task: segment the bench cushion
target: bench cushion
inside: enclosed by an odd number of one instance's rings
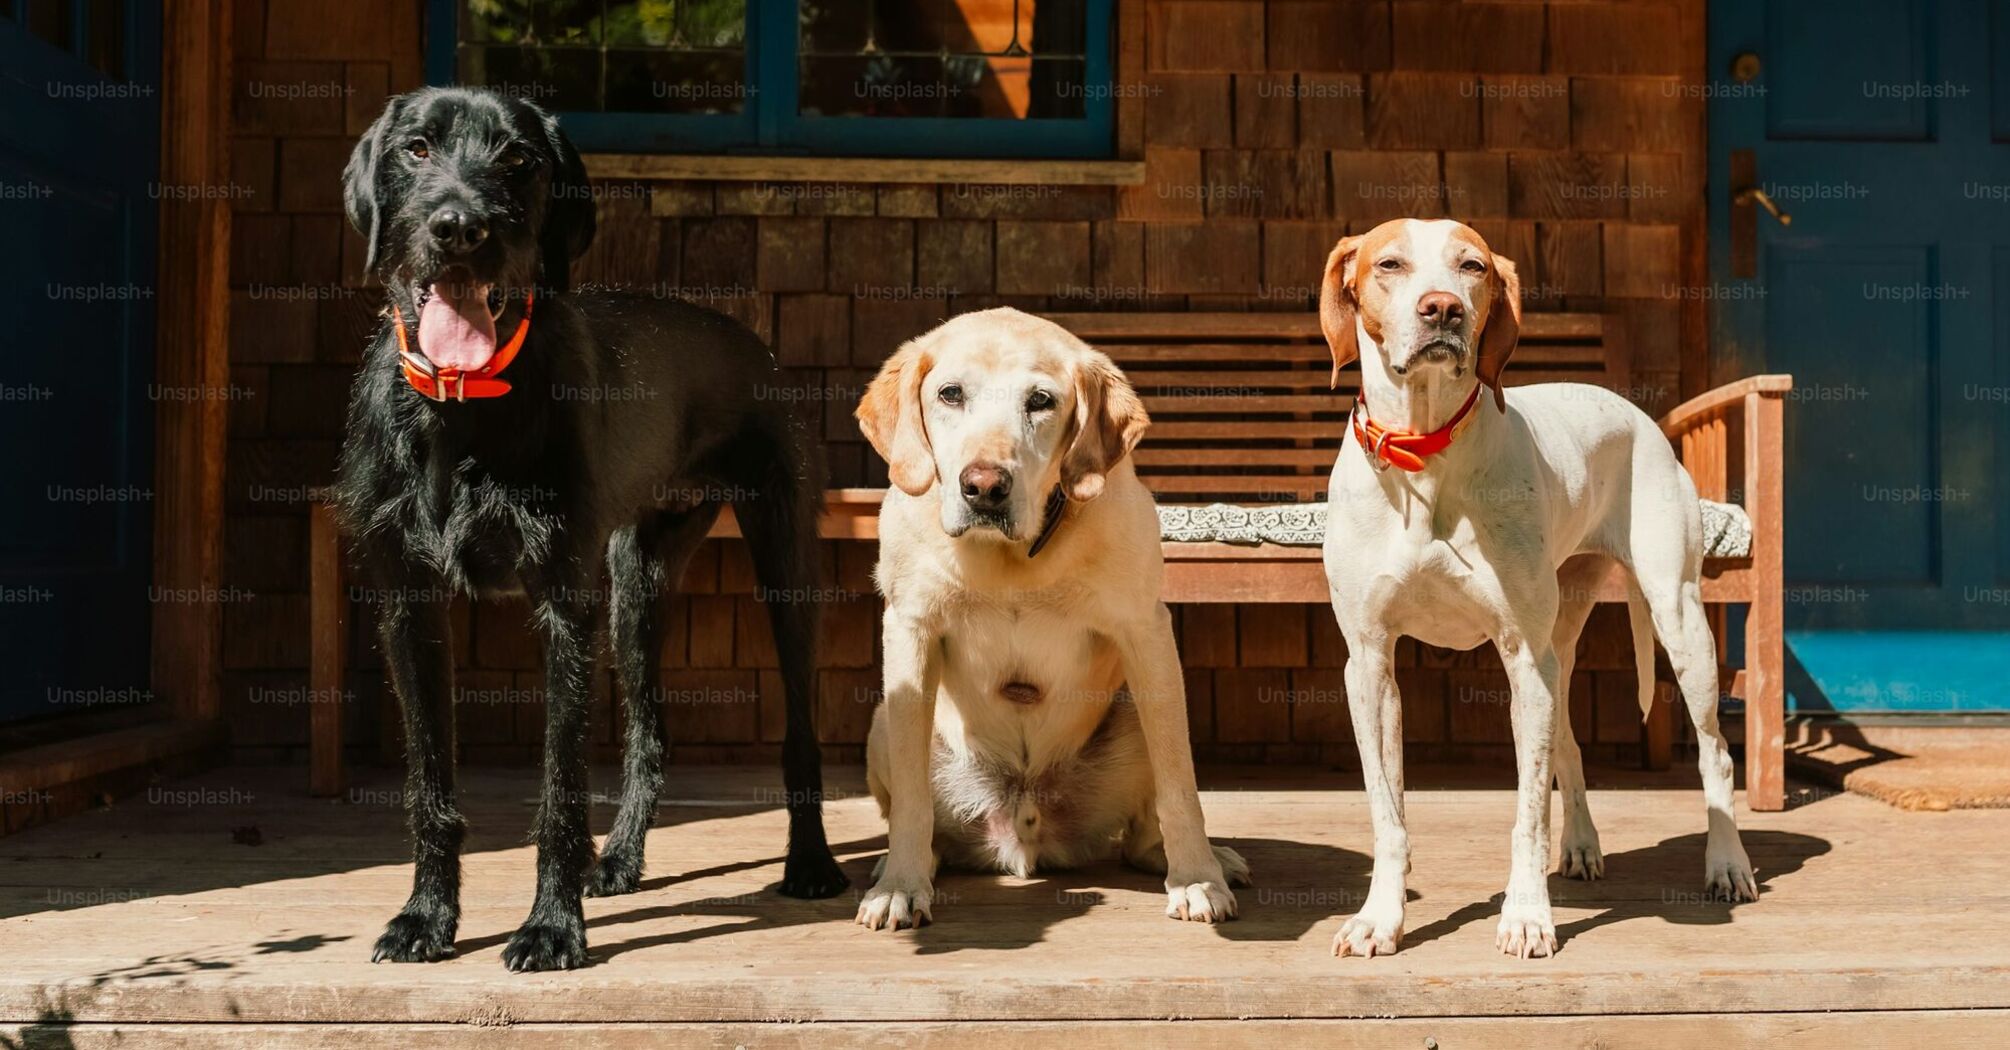
[[[1322,503],[1247,506],[1217,503],[1202,505],[1161,504],[1158,508],[1162,539],[1171,542],[1218,542],[1251,546],[1267,543],[1283,546],[1318,547],[1324,542],[1328,507]],[[1737,505],[1701,500],[1706,558],[1737,558],[1749,556],[1751,548],[1751,524],[1743,508]]]

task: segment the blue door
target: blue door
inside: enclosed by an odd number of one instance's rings
[[[154,291],[159,109],[160,6],[142,1],[0,0],[0,305],[0,591],[0,720],[58,714],[147,699],[152,515],[151,381],[154,349]]]
[[[1709,7],[1709,190],[1714,378],[1789,371],[1797,382],[1787,405],[1786,561],[1791,690],[1799,707],[1938,711],[2010,708],[2010,370],[2010,0],[1713,0]]]

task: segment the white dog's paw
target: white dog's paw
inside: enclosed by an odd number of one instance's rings
[[[1587,829],[1583,832],[1565,831],[1557,872],[1566,877],[1589,881],[1603,878],[1605,871],[1604,859],[1599,841],[1595,831]]]
[[[882,878],[861,900],[854,922],[873,930],[885,928],[896,930],[906,927],[918,928],[932,920],[932,887],[927,879]]]
[[[1237,913],[1237,903],[1233,893],[1228,887],[1227,880],[1219,871],[1210,875],[1200,875],[1192,878],[1169,876],[1166,883],[1168,901],[1166,909],[1167,917],[1181,920],[1210,923],[1222,922],[1235,918]]]
[[[1734,841],[1730,848],[1721,850],[1713,848],[1706,853],[1706,893],[1713,898],[1730,901],[1755,901],[1760,897],[1754,867],[1740,844]]]
[[[1550,910],[1547,906],[1510,905],[1505,907],[1497,929],[1496,946],[1503,953],[1523,959],[1553,956],[1557,951],[1558,943]]]
[[[1249,865],[1239,853],[1232,849],[1222,846],[1213,846],[1212,850],[1223,871],[1227,883],[1232,886],[1248,886],[1252,884]]]
[[[1332,942],[1332,953],[1337,957],[1356,956],[1368,959],[1378,955],[1392,955],[1398,950],[1403,934],[1403,916],[1400,910],[1387,914],[1379,914],[1365,907],[1361,912],[1344,922]]]

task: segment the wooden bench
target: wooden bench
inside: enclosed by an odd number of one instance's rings
[[[1338,390],[1329,389],[1330,359],[1315,313],[1062,313],[1048,316],[1106,352],[1127,372],[1155,421],[1134,457],[1141,477],[1163,503],[1308,503],[1322,499],[1359,381],[1352,365]],[[1780,809],[1784,803],[1781,517],[1781,407],[1787,376],[1760,376],[1721,388],[1678,407],[1660,421],[1706,498],[1721,501],[1740,489],[1753,527],[1753,556],[1707,562],[1702,597],[1714,607],[1720,653],[1724,649],[1722,606],[1750,604],[1745,633],[1746,668],[1730,675],[1729,693],[1746,700],[1747,803],[1754,809]],[[1318,548],[1167,542],[1164,600],[1176,603],[1327,603],[1327,589]],[[1629,357],[1604,315],[1581,313],[1529,313],[1507,380],[1512,385],[1559,381],[1589,382],[1624,392],[1630,380]],[[340,666],[341,568],[332,515],[317,505],[314,520],[314,697],[341,696]],[[882,489],[835,489],[827,493],[822,533],[830,539],[875,539]],[[316,706],[312,747],[315,792],[340,793],[339,707]],[[1648,764],[1666,766],[1672,738],[1674,703],[1659,703],[1644,734]],[[1602,589],[1607,601],[1625,601],[1624,585],[1615,575]],[[712,530],[717,538],[739,535],[729,510]],[[1741,456],[1731,454],[1732,432],[1742,434]]]

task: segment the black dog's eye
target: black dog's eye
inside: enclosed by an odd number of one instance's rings
[[[518,149],[509,149],[502,153],[498,159],[498,163],[507,169],[516,170],[523,169],[528,163],[528,156]]]
[[[959,384],[946,384],[938,390],[938,398],[943,404],[951,406],[960,406],[964,400],[964,390]]]
[[[429,144],[424,138],[416,138],[407,143],[407,149],[415,158],[424,159],[429,156]]]
[[[1402,268],[1402,261],[1393,257],[1380,260],[1376,265],[1378,269],[1387,272],[1393,272]]]
[[[1026,403],[1026,412],[1031,413],[1045,411],[1051,409],[1055,406],[1055,400],[1052,394],[1044,390],[1035,390],[1028,397]]]
[[[1468,259],[1461,264],[1461,268],[1466,272],[1476,274],[1483,274],[1486,270],[1485,264],[1476,259]]]

